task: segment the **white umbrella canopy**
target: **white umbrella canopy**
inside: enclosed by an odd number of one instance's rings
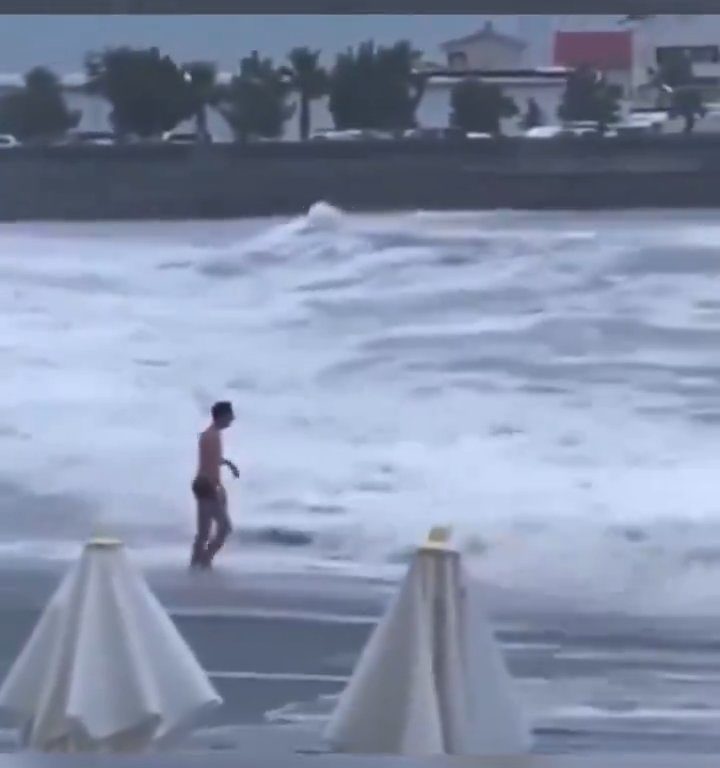
[[[339,752],[426,756],[443,754],[458,755],[516,755],[528,752],[532,739],[515,700],[512,681],[482,606],[480,587],[465,576],[459,553],[440,542],[431,542],[418,550],[400,590],[365,647],[324,735],[329,744]]]
[[[133,752],[167,747],[191,730],[208,712],[223,702],[185,641],[136,568],[132,564],[120,542],[98,540],[89,543],[48,604],[30,638],[0,689],[0,708],[14,716],[22,729],[24,746],[35,750],[68,752]]]

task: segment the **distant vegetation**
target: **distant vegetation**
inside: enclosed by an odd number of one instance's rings
[[[529,98],[527,105],[526,110],[521,119],[520,124],[524,131],[530,130],[544,125],[545,121],[545,116],[534,98]]]
[[[498,85],[471,78],[467,78],[458,82],[453,88],[451,94],[451,125],[467,132],[480,132],[498,136],[502,133],[501,124],[502,119],[516,116],[519,112],[517,105],[510,97],[506,96]]]
[[[110,120],[113,130],[121,137],[134,136],[145,138],[161,136],[195,113],[191,78],[168,56],[162,56],[157,48],[142,50],[120,48],[88,56],[86,63],[88,82],[87,90],[106,99],[111,106]]]
[[[328,73],[320,64],[320,51],[314,51],[304,47],[292,49],[289,55],[289,66],[283,70],[289,74],[291,87],[297,93],[299,101],[299,135],[302,141],[309,139],[311,132],[311,103],[327,95],[330,83]]]
[[[600,131],[604,132],[610,124],[618,120],[620,113],[620,92],[618,88],[608,83],[603,76],[590,68],[584,67],[577,70],[568,78],[566,88],[559,110],[559,116],[565,121],[584,121],[596,123]]]
[[[691,133],[694,129],[697,118],[703,117],[706,113],[701,91],[694,85],[695,79],[692,64],[688,57],[682,52],[678,52],[673,56],[665,61],[656,74],[656,82],[664,91],[669,103],[669,113],[671,117],[679,117],[683,119],[686,133]]]
[[[24,142],[36,142],[57,140],[79,124],[81,113],[69,110],[67,106],[57,77],[47,69],[35,68],[26,75],[23,87],[7,95],[0,100],[0,132],[11,135]]]
[[[236,140],[242,142],[255,138],[277,138],[281,136],[286,122],[292,117],[295,108],[287,102],[292,86],[291,81],[282,70],[276,67],[270,58],[263,59],[254,51],[253,54],[243,59],[240,64],[240,74],[234,77],[228,86],[219,86],[216,99],[218,110],[230,127]]]
[[[424,93],[426,80],[413,70],[420,55],[408,42],[400,42],[390,47],[377,46],[372,42],[367,42],[338,56],[329,78],[329,108],[336,127],[341,130],[354,129],[397,130],[413,128],[416,124],[416,112]]]
[[[122,47],[89,54],[86,60],[87,92],[106,100],[110,106],[110,127],[117,141],[157,139],[189,120],[194,121],[196,142],[210,141],[208,114],[211,109],[223,116],[237,142],[281,137],[287,122],[297,117],[300,138],[306,141],[312,134],[312,103],[325,97],[337,130],[369,130],[399,134],[417,125],[416,113],[424,95],[427,78],[417,67],[421,54],[405,41],[388,46],[367,42],[339,54],[329,70],[322,66],[320,52],[305,47],[293,49],[282,63],[253,52],[240,61],[239,70],[230,82],[219,82],[216,66],[210,62],[178,63],[155,48],[137,49]],[[26,75],[24,86],[0,98],[0,133],[11,134],[23,142],[57,142],[79,125],[81,113],[69,110],[58,78],[47,69],[37,68]],[[523,114],[498,85],[473,78],[458,80],[451,92],[450,126],[460,131],[501,135],[504,121],[517,116],[519,126],[526,130],[543,125],[546,119],[535,100],[530,99]],[[558,117],[565,122],[593,122],[601,133],[620,118],[620,91],[591,68],[580,68],[568,78]],[[671,116],[683,118],[686,132],[691,132],[706,110],[689,61],[681,56],[667,62],[650,76]]]

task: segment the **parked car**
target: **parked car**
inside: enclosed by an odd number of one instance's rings
[[[20,146],[20,142],[12,135],[7,134],[5,135],[0,135],[0,149],[10,149],[15,148]]]
[[[607,138],[618,136],[616,129],[612,128],[607,129],[603,134],[599,133],[597,124],[587,122],[574,122],[562,125],[538,126],[527,130],[523,135],[527,138],[538,139],[585,137],[601,136]]]
[[[352,141],[375,140],[392,140],[398,137],[397,132],[371,129],[351,129],[343,130],[321,129],[314,132],[311,137],[311,141]]]
[[[116,136],[113,132],[107,131],[79,131],[68,134],[66,143],[73,144],[89,144],[103,146],[113,145],[117,143]]]
[[[617,135],[640,135],[657,134],[662,132],[662,125],[653,123],[639,123],[633,121],[625,123],[619,123],[612,126]]]
[[[654,111],[654,112],[647,111],[645,112],[631,112],[626,121],[615,126],[620,131],[625,133],[629,132],[662,133],[665,125],[669,120],[667,112]]]
[[[197,132],[181,132],[169,131],[162,135],[163,142],[177,144],[193,144],[204,143]],[[211,143],[213,139],[209,133],[206,140]]]
[[[362,130],[354,129],[348,130],[319,130],[313,133],[311,139],[314,141],[356,141],[365,138]]]
[[[468,138],[463,130],[459,128],[449,127],[440,127],[428,128],[419,127],[405,130],[402,137],[406,139],[429,140],[440,140],[463,139]]]

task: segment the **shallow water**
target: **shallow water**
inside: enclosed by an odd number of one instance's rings
[[[195,437],[213,400],[230,396],[237,406],[238,424],[227,436],[227,453],[243,467],[242,484],[230,486],[239,534],[224,559],[226,569],[249,559],[270,568],[313,568],[392,576],[432,523],[451,522],[479,574],[500,588],[597,607],[652,613],[717,613],[720,602],[720,501],[716,492],[720,419],[720,227],[711,213],[553,214],[498,213],[416,214],[353,217],[319,204],[305,217],[289,221],[120,225],[0,227],[0,504],[2,557],[66,557],[79,539],[100,531],[122,534],[150,562],[184,562],[194,519],[188,484],[193,470]]]

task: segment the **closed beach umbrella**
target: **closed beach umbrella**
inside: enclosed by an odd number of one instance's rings
[[[24,746],[33,750],[131,752],[168,746],[191,730],[205,714],[222,701],[170,618],[129,559],[121,542],[99,540],[89,543],[48,604],[28,642],[0,688],[0,709],[11,714],[22,729]]]
[[[416,552],[401,588],[364,649],[324,735],[329,744],[339,752],[425,756],[434,755],[508,755],[525,753],[531,748],[531,736],[516,703],[512,681],[483,609],[479,585],[464,574],[460,554],[441,542],[430,541]]]

